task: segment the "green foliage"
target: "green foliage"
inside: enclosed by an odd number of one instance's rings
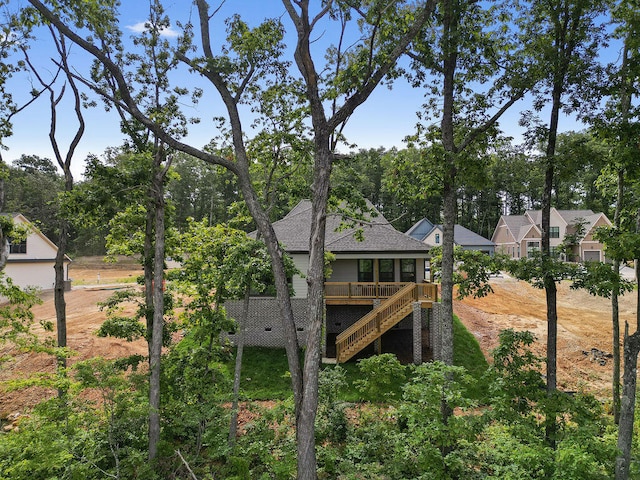
[[[579,268],[578,264],[567,263],[543,254],[538,251],[534,251],[530,257],[506,261],[504,266],[507,271],[517,279],[526,281],[536,288],[540,289],[545,288],[545,281],[549,278],[556,282],[575,276]]]
[[[326,439],[334,443],[338,443],[342,442],[346,439],[348,426],[348,420],[346,412],[346,404],[339,401],[340,392],[346,387],[347,383],[346,373],[344,369],[338,365],[334,367],[328,367],[320,371],[319,380],[319,405],[316,420],[316,436],[317,442],[321,443]]]
[[[31,327],[34,321],[34,316],[31,310],[33,306],[41,303],[36,291],[31,289],[24,290],[15,285],[11,279],[7,277],[0,270],[0,298],[4,299],[0,305],[0,344],[10,342],[23,349],[33,349],[40,343],[35,334],[31,331]],[[41,320],[41,325],[45,331],[51,331],[51,324]],[[0,357],[0,363],[6,359]]]
[[[58,223],[60,208],[58,201],[58,195],[64,191],[64,181],[50,159],[33,156],[21,155],[20,159],[14,161],[12,166],[8,167],[8,178],[5,182],[5,195],[3,212],[15,212],[23,214],[28,220],[32,222],[49,238],[56,243],[58,239]]]
[[[404,386],[403,401],[399,408],[400,424],[407,429],[408,442],[418,453],[423,445],[427,444],[438,449],[444,458],[452,452],[459,441],[465,440],[470,441],[474,438],[475,425],[478,419],[475,415],[453,414],[454,409],[461,409],[463,412],[475,404],[465,396],[466,385],[474,381],[466,372],[463,367],[448,366],[439,361],[418,365],[409,383]],[[419,460],[421,470],[427,469],[433,460],[427,457],[423,463]],[[443,459],[437,462],[444,467]],[[431,452],[430,457],[436,452]]]
[[[97,480],[107,478],[134,478],[150,480],[157,479],[147,460],[145,431],[146,433],[147,411],[145,399],[114,362],[97,358],[75,364],[74,389],[69,389],[65,403],[56,398],[42,403],[20,425],[20,431],[0,436],[0,479],[44,479],[60,478]],[[75,395],[87,389],[100,394],[98,404],[88,404]]]
[[[595,238],[605,244],[607,258],[616,259],[622,262],[629,260],[640,258],[640,235],[636,232],[627,232],[618,230],[615,228],[609,228],[601,227],[596,230]]]
[[[532,420],[537,402],[540,402],[545,395],[544,384],[540,371],[543,359],[535,355],[530,349],[535,339],[532,333],[527,331],[518,332],[511,329],[500,331],[500,344],[493,352],[494,361],[487,372],[490,398],[490,402],[493,406],[496,418],[505,423],[518,422],[524,417]]]
[[[587,262],[575,273],[571,287],[573,289],[585,289],[592,295],[607,298],[611,298],[612,294],[621,295],[627,292],[633,291],[634,287],[633,283],[621,277],[620,274],[613,269],[611,264],[599,262]]]
[[[465,384],[466,391],[465,394],[468,398],[483,402],[486,401],[488,392],[488,384],[485,375],[489,365],[484,355],[476,338],[460,321],[458,317],[454,315],[453,325],[454,333],[454,355],[453,362],[455,366],[463,367],[466,371],[474,380]]]
[[[142,338],[149,339],[150,333],[146,320],[148,311],[145,303],[144,292],[137,289],[130,288],[116,291],[105,301],[97,303],[102,311],[106,309],[107,317],[95,334],[102,337],[111,336],[132,341]],[[178,322],[171,321],[173,312],[174,300],[170,292],[165,292],[164,303],[166,317],[163,332],[163,346],[169,346],[172,342],[172,335],[179,327]],[[124,314],[127,307],[135,307],[135,313],[131,315]],[[139,277],[138,282],[143,281]]]
[[[503,268],[507,257],[501,254],[489,255],[480,251],[474,250],[467,250],[460,246],[454,246],[454,261],[457,267],[453,274],[453,283],[458,286],[458,300],[470,296],[477,298],[484,297],[493,292],[492,288],[489,282],[490,276],[499,273]],[[442,246],[437,246],[431,249],[431,267],[434,274],[441,272],[442,256]]]
[[[360,371],[361,378],[355,381],[354,384],[361,394],[366,398],[376,399],[378,401],[389,401],[398,397],[398,387],[403,384],[406,378],[406,369],[402,366],[397,358],[394,354],[386,353],[358,360],[358,367]]]
[[[553,470],[553,450],[545,444],[541,439],[531,438],[523,440],[514,435],[511,427],[503,424],[488,425],[478,439],[476,455],[479,470],[483,475],[477,478],[518,480],[519,479],[537,479],[550,478]]]
[[[296,464],[295,443],[295,432],[291,422],[293,417],[293,406],[291,401],[285,401],[267,408],[256,405],[250,405],[250,411],[256,416],[246,427],[246,432],[238,438],[229,463],[221,472],[223,478],[266,478],[287,479],[295,477]]]

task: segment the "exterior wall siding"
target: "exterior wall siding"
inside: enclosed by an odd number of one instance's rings
[[[50,289],[54,288],[55,279],[54,262],[50,261],[48,262],[20,263],[14,263],[8,262],[5,267],[4,272],[8,278],[9,276],[15,284],[21,287],[25,287],[29,286],[44,290]]]
[[[358,264],[356,259],[338,259],[331,264],[332,273],[328,281],[333,282],[352,282],[357,281],[358,269]]]
[[[294,291],[294,298],[298,298],[307,299],[308,287],[306,280],[302,275],[307,275],[306,274],[308,269],[308,255],[304,254],[293,254],[291,256],[297,269],[301,272],[301,275],[294,275],[292,279],[292,283]]]
[[[17,225],[26,225],[31,229],[26,238],[26,253],[10,253],[4,271],[7,277],[11,278],[16,285],[22,288],[33,287],[44,290],[53,289],[55,281],[54,263],[57,251],[57,247],[21,215],[17,215],[12,219]],[[65,272],[69,262],[65,259]]]

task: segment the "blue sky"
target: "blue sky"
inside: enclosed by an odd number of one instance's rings
[[[404,147],[403,139],[414,132],[417,119],[416,113],[423,101],[423,90],[411,88],[404,80],[398,80],[391,91],[386,86],[380,86],[366,103],[357,109],[344,132],[349,140],[360,148],[395,147]],[[10,162],[25,154],[33,154],[54,159],[48,136],[50,117],[48,99],[42,99],[14,118],[14,134],[4,142],[8,149],[2,153],[4,160]],[[101,155],[106,148],[121,145],[123,137],[115,114],[105,111],[101,103],[85,112],[86,132],[74,156],[73,169],[74,175],[79,178],[84,169],[84,160],[88,154]],[[221,20],[237,12],[253,26],[266,17],[281,17],[287,29],[292,27],[280,0],[226,0],[217,16]],[[205,145],[217,132],[208,120],[213,116],[225,114],[221,104],[214,95],[206,95],[198,105],[185,108],[187,115],[202,117],[202,124],[192,127],[187,141],[196,146]],[[123,0],[121,23],[121,28],[126,35],[132,35],[143,26],[148,12],[148,2],[136,0]],[[517,126],[519,113],[527,106],[526,100],[513,107],[501,122],[502,129],[519,141],[523,131]],[[62,108],[58,127],[59,139],[63,153],[76,127],[75,118]],[[168,4],[167,11],[171,18],[184,21],[196,17],[196,11],[187,0],[181,0]],[[48,45],[48,37],[44,36],[44,40],[38,40],[31,48],[30,54],[35,62],[45,65],[52,52]],[[31,88],[30,79],[23,75],[11,82],[16,99],[25,98]],[[85,69],[90,63],[88,55],[73,45],[71,62]],[[574,130],[584,128],[573,119],[562,117],[561,130]],[[216,29],[222,36],[224,26],[218,22],[212,29],[215,35]],[[330,41],[331,32],[322,32],[321,41]],[[184,71],[182,75],[187,82],[192,77]],[[18,0],[14,4],[26,4],[25,0]],[[169,39],[173,32],[167,32]]]

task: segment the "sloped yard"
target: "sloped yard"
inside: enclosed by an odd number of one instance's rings
[[[562,283],[558,290],[558,304],[559,308],[558,383],[560,388],[567,390],[587,389],[602,398],[608,397],[612,365],[605,357],[606,365],[592,359],[591,348],[611,353],[611,318],[609,301],[591,296],[584,292],[570,290],[568,283]],[[68,346],[77,353],[70,362],[97,356],[111,358],[122,357],[133,353],[146,354],[146,344],[142,341],[130,343],[117,339],[96,337],[95,332],[105,318],[105,313],[98,310],[97,303],[106,300],[118,286],[113,283],[134,278],[142,272],[133,264],[102,268],[98,262],[73,265],[70,272],[76,286],[67,294],[68,328]],[[544,292],[533,288],[524,282],[504,277],[492,279],[492,283],[495,293],[482,299],[467,299],[455,302],[454,310],[463,323],[478,340],[486,356],[490,359],[490,352],[497,344],[499,331],[505,328],[533,331],[537,336],[536,352],[543,355],[546,343],[546,329]],[[15,359],[0,367],[0,381],[37,372],[53,371],[54,363],[52,358],[40,355],[17,352],[5,345],[0,347],[0,356],[12,355]],[[23,411],[54,392],[33,388],[25,391],[15,392],[0,391],[0,415],[4,416],[14,411]],[[620,300],[621,319],[635,325],[635,291]],[[34,309],[36,319],[55,320],[52,292],[43,294],[44,303]]]
[[[558,387],[567,390],[586,389],[601,398],[609,397],[612,371],[612,363],[609,358],[601,356],[599,352],[612,353],[612,325],[610,300],[592,296],[584,291],[571,290],[569,281],[558,284]],[[455,303],[454,310],[466,327],[475,335],[488,359],[491,350],[497,346],[499,333],[501,329],[529,330],[537,336],[535,350],[540,355],[544,355],[546,350],[547,329],[545,292],[534,288],[525,282],[505,276],[492,279],[492,286],[495,293],[481,299],[465,299]],[[636,323],[636,292],[631,292],[620,299],[620,311],[621,331],[624,331],[624,321],[628,322],[633,333]]]

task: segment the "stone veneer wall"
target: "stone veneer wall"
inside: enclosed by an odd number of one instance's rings
[[[430,337],[433,356],[433,360],[441,360],[442,358],[442,304],[438,302],[433,302],[430,324]]]
[[[277,347],[284,347],[285,343],[279,306],[276,298],[260,297],[255,297],[250,300],[248,316],[245,328],[245,345],[250,346]],[[308,304],[307,299],[301,298],[291,298],[299,345],[306,345],[308,325]],[[227,315],[234,319],[239,319],[242,313],[243,301],[231,301],[225,303]],[[223,332],[222,337],[235,343],[236,335]]]

